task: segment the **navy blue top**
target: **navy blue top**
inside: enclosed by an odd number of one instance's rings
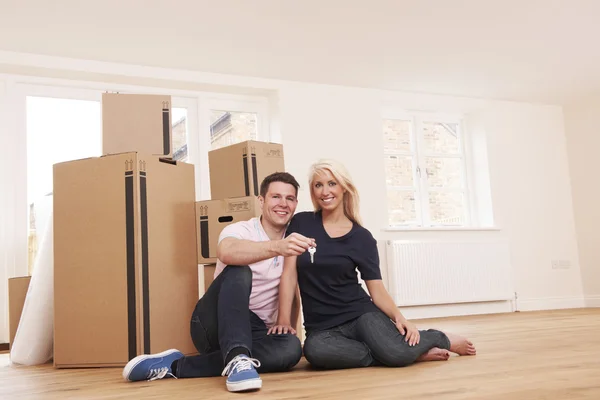
[[[363,280],[377,280],[381,279],[376,241],[368,230],[355,223],[349,233],[339,237],[333,238],[329,236],[323,225],[321,212],[300,212],[294,216],[287,230],[286,236],[294,232],[315,239],[317,245],[313,264],[308,251],[297,257],[297,266],[298,282],[301,294],[306,332],[333,328],[369,312],[376,311],[377,308],[367,293],[359,283],[357,268]]]

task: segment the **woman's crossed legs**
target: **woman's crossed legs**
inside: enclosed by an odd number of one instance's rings
[[[475,355],[475,348],[471,342],[462,337],[431,329],[420,331],[420,342],[412,347],[405,340],[405,336],[400,333],[393,322],[382,311],[378,311],[365,314],[354,320],[331,329],[310,333],[305,341],[304,352],[306,358],[315,368],[331,369],[354,368],[381,365],[391,367],[404,367],[420,361],[442,361],[449,359],[449,351],[462,355]]]

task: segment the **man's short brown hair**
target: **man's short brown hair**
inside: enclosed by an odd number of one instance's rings
[[[298,194],[299,184],[295,178],[290,174],[286,172],[277,172],[268,176],[262,181],[260,189],[260,194],[264,199],[271,183],[278,182],[286,183],[294,186],[296,193],[296,197]]]

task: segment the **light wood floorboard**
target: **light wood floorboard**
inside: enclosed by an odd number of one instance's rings
[[[8,354],[0,355],[0,399],[158,399],[163,398],[219,400],[242,397],[269,399],[445,399],[451,400],[512,399],[600,399],[600,309],[567,310],[520,313],[415,321],[420,329],[432,327],[468,336],[476,344],[478,353],[475,357],[451,357],[449,361],[423,363],[404,368],[371,368],[351,370],[318,372],[311,371],[304,359],[291,373],[262,374],[263,389],[253,393],[235,394],[225,391],[224,378],[190,379],[167,379],[151,382],[126,383],[121,380],[121,369],[98,369],[56,370],[50,365],[31,367],[10,367]]]

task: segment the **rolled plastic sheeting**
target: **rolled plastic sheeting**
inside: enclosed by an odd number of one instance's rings
[[[54,288],[53,275],[54,270],[53,247],[53,216],[50,212],[41,240],[37,256],[34,264],[34,268],[14,341],[11,347],[10,357],[13,364],[30,365],[37,365],[46,363],[53,358],[53,308],[54,304],[53,295]]]

